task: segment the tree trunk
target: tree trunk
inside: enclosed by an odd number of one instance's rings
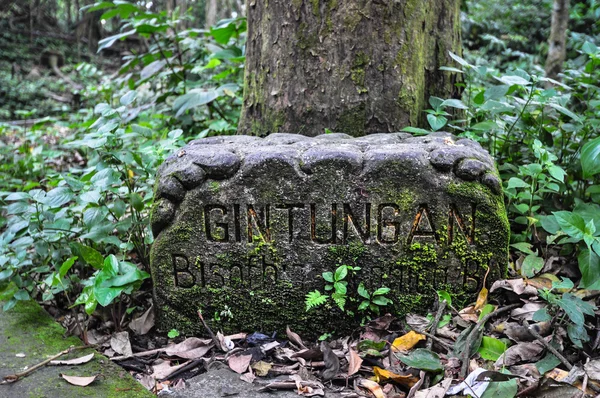
[[[71,0],[66,0],[65,3],[66,13],[68,30],[70,30],[71,29],[73,20],[72,19],[72,7]]]
[[[358,136],[380,132],[394,132],[410,125],[415,126],[425,122],[425,110],[431,95],[447,98],[457,96],[456,75],[439,70],[440,66],[451,65],[449,50],[460,55],[460,0],[411,0],[393,1],[371,0],[247,0],[248,27],[247,54],[245,76],[244,103],[238,130],[240,134],[265,135],[276,132],[298,133],[311,136],[322,134],[326,129]]]
[[[217,10],[218,6],[217,4],[217,0],[206,0],[205,23],[205,28],[209,28],[215,24],[216,23],[217,15]]]
[[[551,31],[549,39],[549,49],[545,67],[546,77],[558,80],[558,75],[562,72],[562,68],[566,57],[566,32],[569,20],[569,0],[554,0],[551,25]]]

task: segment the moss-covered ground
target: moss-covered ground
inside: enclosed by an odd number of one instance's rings
[[[0,385],[0,397],[37,398],[76,398],[91,397],[114,398],[120,397],[135,398],[150,397],[155,396],[147,391],[124,370],[100,354],[96,354],[93,360],[84,365],[72,366],[47,366],[12,384]],[[34,301],[18,302],[16,307],[6,312],[1,309],[2,303],[0,303],[0,379],[7,375],[20,372],[72,346],[83,346],[82,342],[76,337],[65,337],[65,330],[57,323]],[[60,373],[75,376],[87,376],[100,375],[93,383],[86,387],[73,386],[60,377]],[[94,352],[92,349],[74,351],[61,359],[75,358]]]

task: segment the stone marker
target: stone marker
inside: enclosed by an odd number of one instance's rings
[[[500,180],[491,157],[478,143],[442,132],[419,138],[401,132],[354,138],[344,134],[327,134],[311,138],[300,135],[273,134],[265,138],[242,136],[213,137],[194,141],[167,159],[158,172],[152,221],[155,242],[152,249],[151,264],[160,327],[165,330],[204,331],[195,312],[200,309],[213,326],[228,331],[282,331],[287,325],[300,334],[313,335],[331,331],[346,332],[357,326],[362,314],[357,312],[358,301],[349,300],[345,308],[356,313],[356,319],[343,313],[331,302],[315,311],[305,312],[305,295],[316,288],[325,294],[322,273],[343,264],[362,267],[359,271],[347,277],[349,296],[358,299],[357,288],[362,281],[369,292],[383,286],[392,289],[388,296],[394,303],[385,310],[400,315],[413,311],[425,311],[434,303],[435,290],[444,289],[457,294],[457,298],[473,299],[482,285],[489,266],[488,284],[503,275],[507,264],[509,229],[504,207]]]

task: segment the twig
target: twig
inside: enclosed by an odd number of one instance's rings
[[[513,304],[497,310],[485,316],[480,320],[477,323],[467,337],[465,341],[465,346],[463,354],[461,369],[461,378],[465,378],[467,374],[470,356],[471,356],[470,350],[472,341],[475,336],[483,327],[488,320],[500,314],[521,306],[521,304]]]
[[[538,332],[533,329],[529,327],[529,325],[526,320],[523,320],[522,324],[532,336],[533,336],[549,351],[558,358],[565,367],[570,371],[573,367],[573,365],[560,353],[541,336]]]
[[[420,378],[418,382],[411,388],[407,396],[407,398],[413,398],[424,382],[426,377],[426,372],[422,370],[420,372]]]
[[[199,366],[200,365],[204,364],[205,360],[204,358],[200,358],[200,359],[195,360],[179,369],[169,375],[165,378],[159,380],[157,381],[162,382],[166,380],[172,380],[179,375],[185,372],[193,369]]]
[[[200,309],[199,311],[198,309],[197,313],[202,323],[210,337],[213,341],[218,349],[221,349],[221,344],[220,342],[209,327],[204,320]]]
[[[431,339],[432,343],[435,342],[439,344],[444,348],[449,351],[452,347],[452,346],[444,341],[440,338],[427,332],[418,330],[419,329],[412,329],[417,333],[419,333],[424,335],[430,339]],[[428,349],[432,349],[430,348],[428,344]]]
[[[132,355],[128,355],[118,356],[110,358],[111,361],[120,361],[136,357],[141,357],[155,354],[164,352],[168,347],[162,347],[164,348],[160,348],[141,352],[133,353]]]
[[[427,343],[426,348],[430,350],[432,349],[435,335],[437,330],[437,327],[440,321],[444,311],[447,304],[447,300],[442,300],[439,305],[438,312],[437,310],[436,316],[431,326],[431,335],[430,339]]]
[[[46,365],[53,360],[54,360],[73,351],[81,349],[90,348],[90,345],[83,346],[71,347],[70,348],[59,353],[25,370],[25,371],[10,375],[5,376],[0,384],[4,384],[13,383],[24,377],[25,377],[32,373],[38,369]]]

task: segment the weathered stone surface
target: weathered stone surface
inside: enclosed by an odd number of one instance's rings
[[[356,139],[344,134],[328,134],[311,138],[299,135],[273,134],[264,139],[243,136],[217,137],[194,141],[170,157],[159,170],[153,225],[156,240],[152,249],[151,264],[160,326],[165,329],[175,328],[185,331],[203,331],[195,313],[200,308],[215,327],[231,330],[282,330],[288,324],[297,332],[312,335],[326,331],[347,331],[358,323],[331,304],[306,314],[304,300],[307,292],[324,288],[323,272],[333,270],[340,264],[358,266],[362,269],[348,278],[348,295],[355,298],[358,285],[363,282],[370,293],[381,286],[390,287],[393,304],[388,310],[400,315],[410,311],[424,311],[432,304],[436,290],[445,289],[457,294],[457,299],[472,298],[481,287],[487,266],[491,268],[488,282],[502,276],[507,262],[508,228],[499,179],[492,158],[477,143],[441,133],[420,137],[399,134],[376,134]],[[349,300],[347,309],[357,312],[358,302]]]

